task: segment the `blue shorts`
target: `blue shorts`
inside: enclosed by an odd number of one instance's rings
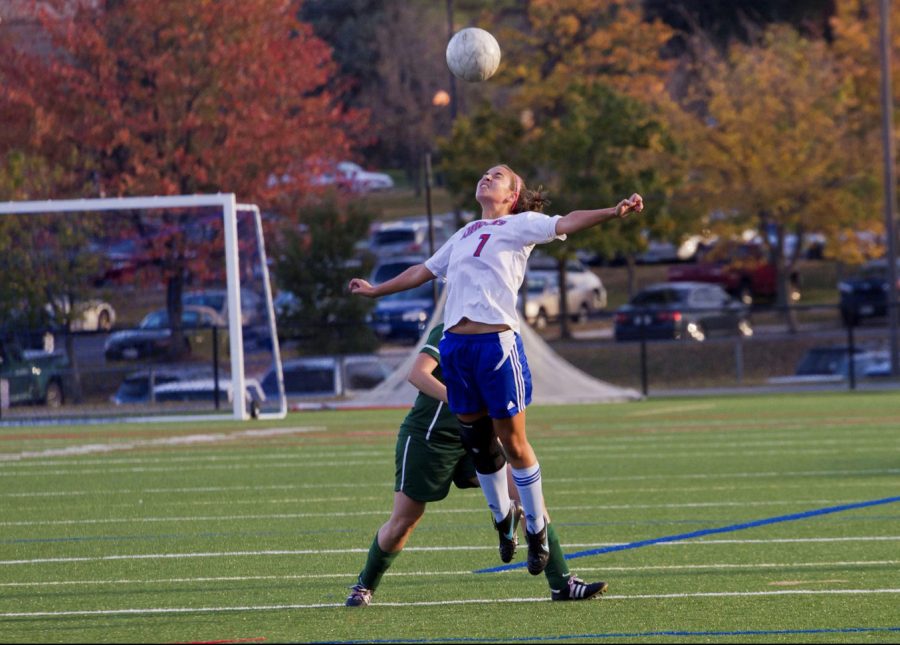
[[[450,409],[454,414],[474,414],[486,409],[491,418],[510,418],[523,411],[531,401],[532,387],[531,376],[520,335],[511,330],[498,333],[476,334],[456,334],[445,331],[439,346],[442,372],[447,389]]]

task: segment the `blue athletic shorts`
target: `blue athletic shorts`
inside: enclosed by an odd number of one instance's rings
[[[486,409],[491,418],[509,418],[524,410],[531,403],[532,387],[531,376],[520,335],[511,330],[498,333],[478,334],[457,334],[445,331],[439,346],[443,376],[447,387],[450,410],[456,414],[474,414]]]

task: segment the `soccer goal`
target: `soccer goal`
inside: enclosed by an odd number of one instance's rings
[[[282,370],[261,213],[255,205],[237,203],[234,194],[0,202],[0,362],[0,422],[27,423],[38,421],[152,420],[280,418],[286,414]]]

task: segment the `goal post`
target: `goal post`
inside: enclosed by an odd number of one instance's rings
[[[230,417],[237,420],[247,420],[251,415],[263,418],[283,418],[287,413],[273,299],[267,265],[261,215],[257,206],[250,204],[238,204],[233,192],[201,195],[158,196],[5,202],[0,202],[0,217],[5,220],[12,216],[46,216],[56,214],[67,217],[66,229],[76,229],[80,218],[86,221],[101,214],[115,222],[118,212],[133,218],[133,213],[160,213],[185,215],[188,221],[192,213],[201,213],[208,221],[210,212],[221,212],[221,242],[217,231],[211,233],[209,228],[193,234],[199,240],[195,248],[184,246],[181,252],[193,257],[193,261],[200,267],[204,264],[204,244],[215,238],[215,250],[207,263],[211,265],[224,255],[224,289],[227,300],[226,314],[228,335],[227,350],[230,368],[231,413],[207,415],[194,414],[181,416],[132,413],[126,417],[158,420],[214,418]],[[262,322],[257,327],[271,357],[271,368],[278,395],[277,405],[273,401],[263,409],[245,400],[248,384],[245,345],[247,303],[242,302],[242,272],[252,277],[255,290],[254,301],[259,298]],[[241,261],[241,245],[249,246],[253,264]],[[7,242],[16,245],[17,227],[12,225],[7,232]],[[169,229],[183,225],[175,215],[169,215]],[[219,373],[217,367],[215,399],[217,409],[219,405]],[[94,229],[108,228],[111,221],[103,219]],[[239,218],[243,224],[243,239],[239,237]],[[53,252],[47,249],[34,249],[35,254]],[[212,271],[221,273],[221,267],[204,267]],[[218,360],[218,346],[211,350]],[[164,261],[156,260],[156,266],[164,265]],[[269,358],[257,360],[261,366]],[[165,227],[155,225],[155,232]],[[146,246],[160,245],[157,241]]]

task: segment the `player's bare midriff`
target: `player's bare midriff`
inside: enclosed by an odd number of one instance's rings
[[[505,324],[491,324],[474,321],[464,317],[460,322],[453,326],[448,331],[457,334],[473,334],[496,333],[505,331],[511,328]]]

